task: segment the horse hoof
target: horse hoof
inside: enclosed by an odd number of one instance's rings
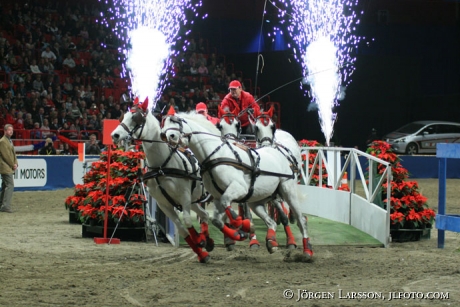
[[[227,251],[231,251],[235,250],[235,244],[230,244],[226,245],[226,247]]]
[[[259,249],[260,245],[259,241],[255,239],[252,239],[249,244],[250,248],[250,249],[255,250]]]
[[[210,257],[208,254],[207,256],[200,258],[199,257],[199,262],[202,263],[208,263],[210,259]]]
[[[278,249],[278,243],[275,241],[271,240],[267,240],[266,243],[267,249],[270,254],[275,253]]]
[[[307,253],[309,252],[304,252],[301,257],[302,262],[312,262],[313,260],[313,254]]]
[[[215,244],[214,246],[214,240],[212,238],[208,237],[206,239],[206,245],[205,247],[206,251],[211,252],[214,248]]]
[[[289,244],[285,247],[289,250],[293,250],[296,249],[296,245],[294,244]]]

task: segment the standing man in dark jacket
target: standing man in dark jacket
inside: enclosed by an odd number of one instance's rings
[[[14,173],[18,166],[18,161],[14,150],[14,146],[11,140],[13,133],[13,126],[10,124],[6,124],[4,127],[4,136],[0,140],[0,172],[2,180],[2,189],[0,193],[0,212],[12,213],[11,205],[11,201],[13,193],[14,187]]]

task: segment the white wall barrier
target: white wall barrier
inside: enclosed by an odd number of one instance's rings
[[[384,182],[391,183],[391,168],[389,163],[352,148],[318,147],[302,147],[302,151],[307,157],[302,173],[303,183],[300,188],[307,196],[305,201],[302,205],[302,213],[313,215],[348,224],[370,235],[387,247],[390,240],[390,211],[377,205],[380,196],[379,192]],[[18,156],[19,167],[15,174],[15,190],[19,191],[32,190],[52,190],[73,187],[77,184],[81,184],[84,171],[83,163],[79,161],[77,156]],[[331,188],[317,187],[309,185],[314,174],[308,170],[315,169],[319,165],[319,177],[322,177],[322,166],[326,168],[329,177],[328,182]],[[178,245],[178,236],[173,223],[165,217],[158,222],[172,244]],[[346,171],[348,175],[350,192],[338,190]],[[361,180],[364,190],[365,197],[355,194],[355,179]],[[374,170],[379,164],[385,169],[382,176],[376,177]],[[318,154],[311,168],[308,164],[309,155],[314,152]],[[152,217],[159,218],[154,200],[151,204]],[[97,160],[99,156],[87,156],[87,163],[92,160]],[[387,195],[391,195],[391,184],[388,184]],[[369,167],[369,180],[366,181],[366,171]]]

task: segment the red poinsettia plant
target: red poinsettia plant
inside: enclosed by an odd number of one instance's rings
[[[138,178],[140,165],[139,161],[144,158],[144,152],[136,152],[119,150],[111,151],[110,170],[110,181],[107,183],[107,152],[103,152],[99,161],[93,162],[90,170],[83,176],[83,184],[76,184],[74,195],[66,198],[65,203],[65,207],[70,210],[77,212],[80,221],[85,224],[102,225],[105,218],[105,211],[107,206],[109,224],[114,224],[120,222],[119,226],[143,226],[144,220],[144,213],[143,206],[146,200],[144,195],[139,191]],[[106,189],[108,183],[109,191],[108,198]]]
[[[413,229],[419,229],[430,228],[434,221],[435,212],[427,206],[427,198],[420,193],[417,182],[413,181],[408,181],[409,175],[407,169],[403,168],[399,157],[392,150],[390,145],[383,141],[373,141],[367,151],[368,153],[390,163],[392,172],[391,191],[390,201],[391,205],[390,219],[392,228]],[[383,186],[382,197],[385,203],[387,201],[387,186],[386,182]],[[383,165],[379,165],[377,172],[382,175],[385,167]]]
[[[310,183],[311,186],[319,186],[320,177],[319,172],[319,164],[315,165],[315,167],[313,170],[313,165],[315,160],[317,156],[317,151],[311,150],[308,156],[308,166],[309,168],[308,173],[313,173]],[[309,140],[303,139],[298,142],[300,147],[323,147],[323,145],[315,140]],[[322,170],[321,187],[333,188],[327,185],[328,177],[327,171],[325,166],[326,165],[322,164]],[[307,160],[307,154],[301,154],[301,157],[304,164]],[[339,190],[349,191],[348,187],[338,187],[338,191]]]

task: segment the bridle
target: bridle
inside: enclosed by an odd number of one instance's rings
[[[241,124],[237,116],[232,113],[227,113],[223,115],[222,114],[221,119],[224,119],[227,124],[232,125],[235,120],[237,122],[236,126],[237,132],[236,136],[234,133],[228,133],[223,136],[223,137],[228,138],[232,138],[238,140],[241,133]],[[217,123],[216,126],[220,131],[223,128],[219,121],[218,125]]]
[[[274,125],[270,128],[272,128],[272,136],[271,138],[267,136],[266,136],[261,139],[256,138],[258,139],[256,141],[260,144],[262,144],[264,142],[269,142],[270,146],[273,145],[274,139],[274,135],[276,127]],[[257,123],[257,121],[260,121],[263,126],[267,126],[270,124],[271,120],[270,116],[266,114],[262,114],[255,119],[255,123]],[[257,138],[257,136],[258,128],[256,124],[254,125],[255,129],[255,134]]]
[[[168,141],[166,136],[166,132],[171,131],[175,131],[179,132],[180,138],[186,137],[188,139],[189,143],[192,136],[192,135],[197,134],[204,134],[220,137],[222,136],[200,131],[194,131],[187,133],[186,134],[183,130],[183,124],[187,124],[186,120],[174,115],[168,115],[164,117],[163,118],[160,127],[163,128],[165,122],[168,117],[170,121],[174,123],[179,125],[179,128],[173,127],[168,128],[162,132],[160,136],[163,141],[166,142]],[[175,146],[179,146],[179,141]],[[171,146],[170,142],[169,145]]]
[[[145,125],[147,113],[140,108],[136,106],[134,106],[129,110],[132,114],[132,119],[135,124],[134,128],[130,130],[128,126],[122,122],[123,118],[122,116],[120,119],[120,126],[128,133],[129,137],[133,137],[134,133],[136,133],[140,128],[140,132],[137,138],[137,139],[141,139],[141,136]]]

